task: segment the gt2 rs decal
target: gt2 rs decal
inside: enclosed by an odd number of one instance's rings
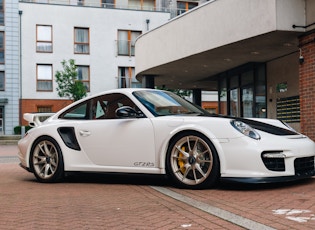
[[[152,162],[134,162],[134,166],[139,167],[154,167],[154,163]]]

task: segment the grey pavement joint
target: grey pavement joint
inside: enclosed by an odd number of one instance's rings
[[[237,225],[238,225],[247,229],[260,230],[275,230],[275,229],[260,223],[251,220],[235,214],[216,207],[210,205],[193,199],[189,197],[183,195],[172,191],[166,188],[162,187],[154,186],[150,187],[172,198],[191,206],[201,210],[225,220]]]

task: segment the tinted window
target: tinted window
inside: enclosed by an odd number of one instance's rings
[[[88,112],[88,103],[86,102],[84,103],[82,103],[76,106],[71,108],[62,114],[61,114],[59,118],[68,119],[89,119]]]

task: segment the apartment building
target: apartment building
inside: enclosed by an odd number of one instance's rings
[[[0,0],[0,135],[9,135],[14,134],[14,127],[27,124],[23,119],[23,112],[54,112],[72,102],[68,99],[58,97],[54,75],[57,70],[62,70],[61,61],[74,59],[78,68],[79,79],[83,81],[88,90],[88,94],[93,94],[108,89],[123,87],[136,87],[141,85],[135,78],[135,57],[134,42],[138,36],[167,22],[172,18],[197,6],[206,0],[197,1],[155,0],[9,0]]]
[[[137,37],[167,22],[173,17],[186,11],[198,5],[198,2],[181,2],[162,0],[81,0],[42,0],[38,1],[20,0],[19,7],[21,26],[21,96],[20,123],[26,125],[22,118],[22,114],[26,112],[55,112],[72,102],[68,98],[59,98],[54,75],[57,70],[62,70],[61,61],[74,59],[78,69],[78,77],[85,85],[89,95],[108,89],[126,87],[142,87],[135,77],[135,56],[134,44]]]

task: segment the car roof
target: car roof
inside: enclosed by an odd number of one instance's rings
[[[119,88],[117,89],[113,89],[104,91],[94,94],[93,94],[89,96],[84,98],[85,99],[91,97],[99,96],[104,94],[113,93],[132,93],[136,91],[142,91],[151,90],[149,91],[153,90],[160,91],[160,90],[148,88]]]
[[[162,90],[147,88],[120,88],[116,89],[107,90],[94,94],[92,94],[81,99],[77,101],[75,101],[69,105],[63,108],[57,112],[55,114],[53,117],[57,117],[63,112],[69,108],[76,105],[81,103],[82,102],[90,99],[96,97],[101,96],[105,94],[117,93],[121,93],[126,94],[126,95],[131,94],[136,91],[162,91]]]

